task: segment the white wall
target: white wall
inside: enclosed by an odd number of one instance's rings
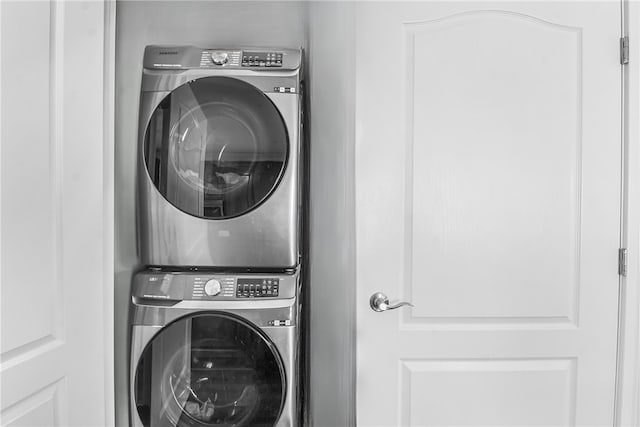
[[[195,2],[177,1],[142,2],[120,1],[117,6],[116,75],[116,155],[115,210],[116,214],[115,241],[115,303],[116,415],[116,425],[124,426],[128,425],[127,347],[128,343],[127,322],[131,273],[140,267],[135,238],[135,170],[138,118],[138,106],[144,46],[151,44],[189,44],[206,47],[242,45],[295,47],[306,46],[306,4],[302,2],[278,2],[262,1],[256,2],[234,1]]]
[[[355,425],[355,384],[355,216],[354,151],[355,117],[354,112],[355,80],[354,43],[355,5],[351,2],[312,2],[309,7],[309,80],[311,151],[310,249],[311,265],[311,364],[310,381],[311,387],[310,414],[314,427],[345,427]]]

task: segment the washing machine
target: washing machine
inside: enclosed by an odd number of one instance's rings
[[[149,46],[145,49],[139,122],[138,212],[139,246],[143,265],[152,266],[206,267],[221,268],[292,269],[298,265],[300,257],[302,151],[301,50],[280,48],[202,48],[191,46]]]
[[[135,276],[132,294],[130,379],[131,425],[135,427],[294,427],[299,425],[298,383],[299,347],[298,321],[300,306],[298,302],[299,282],[297,274],[262,274],[228,275],[193,272],[168,273],[160,271],[144,271]]]

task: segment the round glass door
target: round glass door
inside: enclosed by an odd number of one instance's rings
[[[146,166],[151,179],[160,193],[177,208],[187,213],[201,218],[222,219],[238,216],[248,212],[262,203],[274,190],[285,170],[289,144],[285,123],[271,100],[262,92],[253,86],[240,80],[226,77],[206,77],[189,82],[177,88],[160,103],[153,113],[145,133],[144,153]]]
[[[285,378],[280,357],[271,342],[257,329],[240,319],[223,313],[207,313],[181,318],[160,331],[146,347],[138,363],[135,375],[134,394],[136,408],[144,427],[174,426],[179,427],[205,426],[228,427],[273,427],[279,418],[285,395]]]

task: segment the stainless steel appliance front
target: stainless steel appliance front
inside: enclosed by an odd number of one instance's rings
[[[300,256],[301,120],[300,77],[301,51],[285,49],[203,49],[192,47],[154,47],[145,50],[145,68],[143,73],[139,133],[138,190],[138,228],[142,263],[150,266],[291,269],[298,265]]]
[[[131,393],[131,425],[135,427],[185,426],[298,427],[298,312],[298,275],[263,275],[257,274],[238,276],[195,273],[168,273],[148,271],[135,276],[132,294],[130,379]],[[278,285],[277,296],[272,292],[275,281]]]

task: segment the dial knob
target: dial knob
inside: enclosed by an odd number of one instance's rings
[[[218,295],[221,291],[221,283],[217,280],[215,279],[211,279],[205,283],[204,290],[205,294],[209,296],[213,296]]]
[[[213,62],[217,65],[223,65],[228,62],[228,53],[224,52],[214,52],[212,53],[211,54],[211,58]]]

